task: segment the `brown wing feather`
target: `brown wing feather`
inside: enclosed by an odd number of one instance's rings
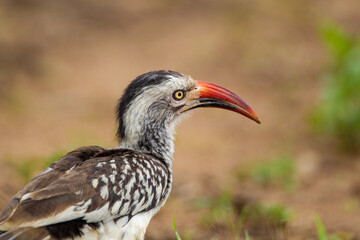
[[[53,213],[62,208],[65,202],[69,202],[71,199],[66,193],[78,191],[75,188],[80,186],[76,184],[65,184],[60,181],[59,185],[54,186],[50,185],[65,175],[67,171],[79,165],[105,150],[104,148],[93,146],[79,148],[69,153],[51,165],[48,170],[53,169],[49,171],[46,170],[35,177],[20,191],[16,194],[3,211],[0,216],[0,230],[6,230],[13,226],[17,226],[21,222],[25,222],[38,217]],[[77,182],[86,182],[86,176],[77,176],[78,179],[69,179],[72,181]],[[20,200],[27,194],[36,198],[32,201]],[[46,201],[47,203],[40,204],[46,199],[50,199],[51,197],[52,201]],[[53,187],[56,187],[56,191],[54,191]]]

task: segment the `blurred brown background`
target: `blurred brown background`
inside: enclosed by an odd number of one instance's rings
[[[83,145],[99,145],[105,147],[116,147],[114,108],[126,85],[139,74],[152,70],[169,69],[189,74],[194,78],[218,84],[237,93],[251,105],[263,121],[261,126],[233,113],[214,109],[198,110],[178,127],[174,167],[174,186],[172,194],[166,205],[148,226],[147,239],[176,239],[171,221],[174,215],[178,231],[183,239],[245,239],[245,229],[252,239],[322,239],[316,231],[325,227],[328,239],[360,239],[360,163],[356,142],[349,149],[338,146],[336,137],[315,130],[310,122],[327,84],[323,77],[338,69],[331,69],[333,60],[322,37],[321,27],[329,23],[337,25],[348,37],[360,35],[360,0],[329,0],[277,1],[273,0],[173,1],[157,0],[153,1],[35,0],[5,0],[0,2],[0,208],[4,207],[7,202],[28,180],[66,152]]]

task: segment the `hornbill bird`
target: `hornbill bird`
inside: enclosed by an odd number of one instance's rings
[[[120,147],[113,149],[106,149],[98,146],[82,147],[70,152],[52,164],[45,170],[36,176],[20,191],[13,197],[0,215],[0,231],[5,232],[0,236],[0,240],[9,239],[104,239],[139,240],[144,239],[146,229],[151,219],[165,203],[170,194],[172,182],[172,166],[174,131],[177,122],[189,110],[201,107],[213,107],[227,109],[241,114],[260,124],[259,118],[246,102],[231,91],[210,83],[193,80],[190,76],[169,70],[147,72],[139,76],[126,88],[117,106],[118,129],[117,134],[121,141]]]

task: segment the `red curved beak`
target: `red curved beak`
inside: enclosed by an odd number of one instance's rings
[[[197,81],[197,85],[194,91],[195,94],[191,97],[189,96],[192,101],[186,107],[185,111],[196,108],[201,107],[213,107],[225,109],[239,113],[260,124],[261,122],[259,118],[252,108],[241,98],[234,93],[228,90],[217,85],[202,81]]]

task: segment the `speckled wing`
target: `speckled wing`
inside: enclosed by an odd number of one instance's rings
[[[54,182],[66,174],[66,172],[78,166],[95,155],[105,150],[103,148],[95,146],[85,147],[79,148],[69,153],[61,158],[50,166],[44,171],[35,177],[20,191],[13,197],[9,203],[2,212],[0,216],[0,230],[7,230],[19,226],[15,224],[13,226],[8,220],[12,216],[17,209],[20,203],[24,200],[24,196],[29,193],[34,193],[49,186]]]
[[[78,149],[66,155],[37,176],[22,190],[12,199],[0,216],[0,230],[6,230],[22,227],[38,227],[79,220],[83,220],[89,223],[96,223],[102,221],[125,219],[125,223],[138,213],[147,211],[157,206],[162,202],[171,180],[166,165],[161,161],[153,156],[136,152],[132,150],[122,149],[105,150],[99,147],[88,147]]]

